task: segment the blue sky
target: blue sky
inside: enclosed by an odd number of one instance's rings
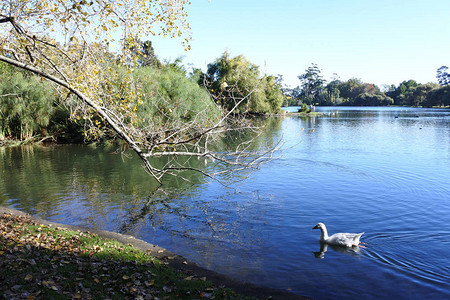
[[[312,63],[316,63],[322,70],[324,77],[328,80],[336,73],[340,79],[359,78],[365,82],[374,83],[380,86],[384,84],[398,84],[404,80],[413,79],[421,83],[436,82],[436,69],[443,65],[450,66],[450,0],[318,0],[210,0],[193,0],[188,10],[193,38],[190,51],[184,51],[180,40],[152,38],[156,53],[159,58],[173,60],[180,56],[184,56],[183,62],[205,70],[208,63],[212,62],[225,51],[229,51],[232,56],[242,54],[253,63],[259,65],[262,73],[274,75],[282,74],[286,84],[294,87],[299,84],[297,77]]]

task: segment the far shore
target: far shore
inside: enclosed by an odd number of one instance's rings
[[[298,116],[315,117],[324,115],[323,113],[319,112],[307,112],[309,113],[301,112],[292,112],[284,111],[283,113],[273,114],[267,115],[270,116],[276,117],[293,116]]]

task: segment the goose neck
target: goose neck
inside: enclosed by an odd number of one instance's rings
[[[326,227],[322,228],[321,229],[321,233],[320,240],[323,241],[327,240],[329,236],[328,237],[328,233]]]

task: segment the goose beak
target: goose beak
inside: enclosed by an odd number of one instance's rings
[[[319,225],[317,225],[312,228],[313,229],[318,229],[319,227]]]

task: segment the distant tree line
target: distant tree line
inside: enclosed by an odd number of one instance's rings
[[[404,81],[397,86],[393,85],[388,87],[383,91],[377,86],[373,84],[363,82],[359,79],[354,78],[344,81],[339,80],[337,75],[328,83],[323,79],[320,68],[315,64],[313,64],[305,70],[306,71],[297,78],[300,80],[300,85],[294,88],[282,88],[286,98],[283,104],[285,106],[295,106],[303,104],[312,104],[328,106],[330,105],[351,106],[386,106],[390,105],[431,107],[436,106],[441,107],[450,105],[450,77],[447,66],[443,66],[437,70],[437,77],[439,84],[432,83],[420,84],[413,80]],[[279,74],[278,81],[282,81],[282,77]]]

